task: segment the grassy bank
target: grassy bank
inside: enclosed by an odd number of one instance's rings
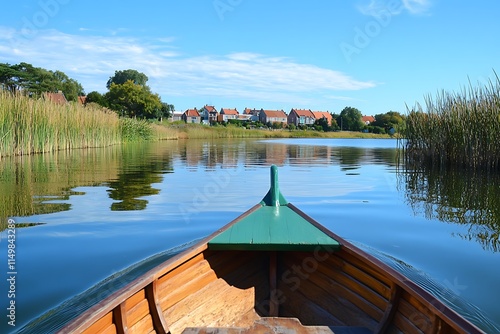
[[[230,138],[391,138],[387,135],[380,135],[369,133],[343,131],[337,132],[322,132],[310,130],[295,130],[291,131],[287,130],[248,129],[241,127],[233,126],[229,125],[226,127],[221,126],[217,127],[212,127],[196,124],[178,124],[168,126],[177,133],[177,138],[182,139],[207,139]]]
[[[423,112],[420,105],[413,109],[407,117],[405,136],[405,158],[412,165],[442,168],[454,166],[470,170],[500,170],[500,147],[498,143],[500,139],[500,82],[497,76],[496,82],[491,82],[487,85],[476,88],[472,87],[459,93],[450,93],[444,92],[433,98],[429,96],[426,100],[427,111]]]

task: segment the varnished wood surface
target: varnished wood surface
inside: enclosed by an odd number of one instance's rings
[[[100,302],[62,329],[60,333],[181,333],[186,327],[207,328],[252,328],[260,318],[271,315],[296,318],[306,327],[337,326],[360,327],[376,333],[482,333],[479,329],[440,302],[426,291],[380,261],[329,231],[299,211],[302,216],[340,242],[342,246],[340,251],[286,252],[275,252],[275,258],[265,251],[211,251],[206,244],[209,237],[181,254],[175,256]]]

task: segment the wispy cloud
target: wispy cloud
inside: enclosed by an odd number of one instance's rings
[[[334,92],[360,90],[377,86],[374,82],[357,80],[342,72],[309,64],[302,64],[286,57],[274,57],[250,52],[219,55],[187,56],[180,51],[172,44],[176,39],[168,37],[157,39],[141,39],[121,36],[73,35],[54,30],[39,30],[29,39],[22,37],[22,32],[0,26],[0,44],[8,47],[0,47],[0,58],[4,62],[16,63],[24,61],[39,67],[55,70],[61,70],[82,83],[87,92],[94,90],[103,91],[108,78],[117,70],[132,68],[144,73],[149,77],[151,89],[163,96],[202,96],[256,99],[279,102],[288,101],[306,102],[312,100],[313,96],[333,96]]]
[[[427,14],[431,6],[432,5],[430,0],[402,0],[405,9],[412,14]]]
[[[398,15],[406,11],[407,12],[413,15],[417,15],[428,14],[430,9],[432,5],[431,0],[399,0],[395,1],[391,0],[370,0],[369,3],[358,5],[358,9],[362,14],[371,16],[376,17],[383,15],[388,12],[392,15]]]

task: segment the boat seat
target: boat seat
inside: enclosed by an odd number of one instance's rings
[[[305,326],[296,318],[270,317],[264,317],[255,321],[253,325],[247,328],[239,327],[188,327],[181,333],[186,334],[233,334],[268,333],[291,334],[371,334],[372,332],[368,328],[362,327],[338,326]]]

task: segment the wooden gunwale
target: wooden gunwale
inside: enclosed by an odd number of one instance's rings
[[[150,270],[127,285],[113,293],[102,301],[98,302],[62,328],[56,333],[68,333],[81,332],[108,313],[112,311],[131,296],[137,292],[169,272],[197,255],[202,253],[208,249],[207,243],[215,236],[219,234],[250,214],[262,206],[257,204],[220,229],[200,241],[186,250],[165,261],[165,262]]]
[[[124,287],[113,293],[84,312],[60,330],[59,333],[66,333],[81,332],[97,321],[112,312],[115,318],[116,329],[118,333],[126,333],[126,322],[123,304],[126,300],[144,288],[154,326],[159,326],[155,329],[161,333],[168,333],[168,325],[163,317],[158,295],[157,280],[166,274],[200,254],[209,250],[207,242],[262,206],[257,204],[226,225],[183,252],[176,255],[154,268]],[[428,308],[430,312],[436,315],[436,319],[431,319],[434,326],[439,326],[443,322],[458,332],[481,333],[483,332],[428,292],[380,260],[358,248],[346,240],[327,229],[293,205],[288,203],[289,207],[303,218],[326,234],[339,242],[343,246],[341,251],[359,261],[368,269],[367,273],[375,273],[391,283],[391,299],[383,317],[377,328],[378,331],[382,332],[389,327],[397,312],[399,300],[403,290]]]
[[[316,226],[329,236],[341,243],[343,251],[351,255],[372,267],[379,268],[394,285],[405,291],[415,298],[428,308],[433,313],[437,315],[445,321],[452,328],[459,332],[464,331],[468,333],[483,333],[483,331],[465,319],[452,309],[448,307],[438,299],[409,279],[377,258],[363,251],[351,243],[323,226],[289,202],[288,206],[305,219]]]

